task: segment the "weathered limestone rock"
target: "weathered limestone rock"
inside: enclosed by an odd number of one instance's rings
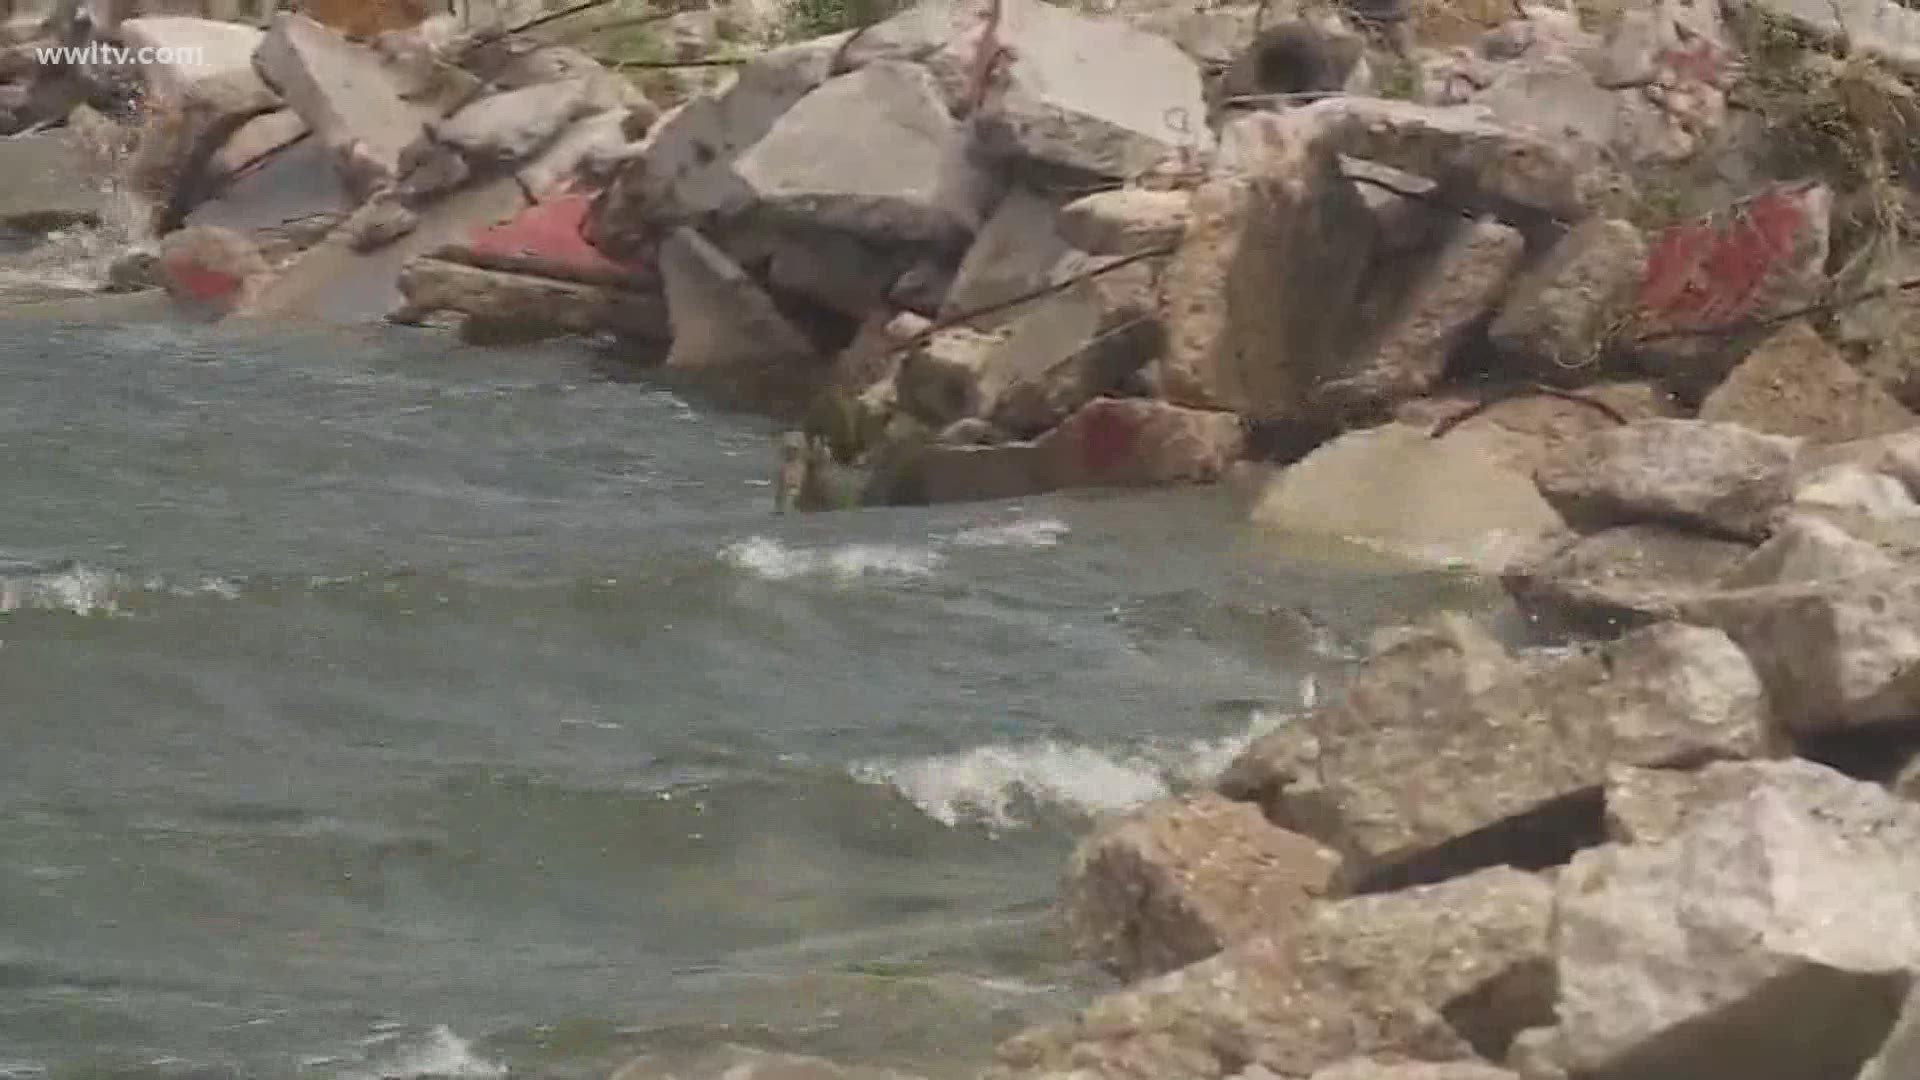
[[[1100,828],[1079,846],[1069,867],[1063,898],[1069,934],[1076,953],[1125,981],[1174,970],[1262,934],[1283,932],[1305,917],[1313,901],[1327,893],[1339,866],[1338,856],[1314,842],[1270,825],[1253,806],[1205,794],[1154,804]]]
[[[283,13],[276,15],[254,57],[255,68],[309,124],[335,156],[349,187],[364,194],[398,178],[400,155],[421,133],[429,115],[421,106],[402,100],[377,54],[344,38],[307,16]]]
[[[1576,529],[1593,530],[1619,524],[1662,523],[1738,539],[1759,539],[1766,535],[1772,515],[1788,499],[1798,440],[1756,433],[1734,425],[1680,420],[1647,420],[1598,432],[1566,447],[1536,472],[1535,479],[1542,493]]]
[[[1639,230],[1625,221],[1595,218],[1575,227],[1555,245],[1540,265],[1520,277],[1489,329],[1489,339],[1506,358],[1542,380],[1563,385],[1589,381],[1597,372],[1598,352],[1615,326],[1631,309],[1635,291],[1644,273],[1647,251]]]
[[[1057,225],[1060,235],[1074,247],[1092,254],[1124,256],[1176,245],[1184,234],[1191,213],[1192,193],[1127,188],[1090,194],[1073,201],[1060,210]]]
[[[1748,357],[1704,400],[1699,414],[1701,420],[1739,424],[1756,431],[1804,438],[1813,442],[1836,442],[1866,438],[1898,431],[1920,424],[1920,418],[1898,403],[1892,396],[1857,370],[1803,320],[1796,320],[1770,337]]]
[[[647,134],[640,149],[602,195],[590,220],[589,237],[596,245],[616,256],[634,254],[674,225],[696,222],[718,209],[737,204],[745,195],[731,167],[741,153],[761,140],[794,103],[826,81],[843,35],[771,50],[741,66],[734,81],[720,93],[695,98],[662,116]]]
[[[740,211],[838,229],[875,240],[955,246],[979,226],[990,183],[968,158],[967,138],[961,126],[949,116],[932,75],[916,65],[885,61],[828,81],[787,110],[762,138],[735,160],[732,170],[744,188]]]
[[[1374,341],[1357,349],[1355,365],[1328,373],[1334,377],[1316,387],[1316,399],[1339,413],[1356,416],[1374,416],[1396,403],[1422,394],[1440,380],[1454,351],[1500,296],[1524,252],[1524,239],[1516,229],[1485,219],[1468,224],[1446,243]]]
[[[1633,632],[1599,651],[1556,661],[1507,659],[1496,643],[1460,621],[1406,637],[1372,658],[1354,679],[1342,701],[1297,721],[1317,743],[1318,755],[1303,763],[1297,745],[1280,744],[1284,752],[1263,775],[1263,749],[1258,743],[1234,772],[1237,789],[1259,792],[1271,820],[1327,843],[1347,857],[1346,879],[1364,891],[1436,879],[1488,864],[1547,866],[1598,837],[1601,790],[1609,764],[1682,765],[1757,754],[1767,738],[1766,700],[1752,666],[1724,633],[1669,623]]]
[[[1628,525],[1555,541],[1509,565],[1501,575],[1502,583],[1524,613],[1543,624],[1606,634],[1677,617],[1681,602],[1741,569],[1754,549],[1749,544],[1686,532],[1659,525]]]
[[[674,342],[665,367],[728,401],[776,411],[795,411],[806,404],[825,376],[826,363],[811,342],[789,322],[766,293],[721,251],[692,229],[676,229],[661,246],[659,261]]]
[[[1309,1080],[1521,1080],[1515,1073],[1483,1062],[1394,1062],[1379,1060],[1355,1060],[1315,1072]]]
[[[1731,332],[1740,325],[1798,309],[1820,297],[1824,286],[1833,193],[1821,183],[1776,185],[1716,215],[1667,228],[1651,242],[1633,331],[1641,364],[1677,388],[1698,396],[1719,382],[1753,341],[1753,335]]]
[[[1810,471],[1795,479],[1790,503],[1793,509],[1825,514],[1852,521],[1887,521],[1910,520],[1920,516],[1920,509],[1909,487],[1893,475],[1852,464],[1837,464]]]
[[[1483,433],[1461,432],[1436,441],[1422,428],[1399,423],[1345,433],[1282,471],[1256,495],[1249,516],[1259,524],[1291,531],[1340,536],[1379,546],[1420,563],[1465,564],[1496,571],[1516,554],[1565,529],[1559,517],[1525,474],[1500,465],[1496,444]]]
[[[1717,762],[1696,770],[1652,769],[1619,766],[1609,773],[1606,791],[1609,838],[1623,844],[1663,844],[1681,834],[1697,814],[1725,803],[1748,800],[1767,787],[1800,792],[1817,798],[1851,783],[1828,766],[1790,757],[1771,761]]]
[[[179,302],[212,314],[223,315],[245,304],[272,274],[255,243],[234,230],[206,226],[178,229],[163,238],[158,256],[161,279],[169,295]]]
[[[1352,315],[1371,256],[1373,217],[1340,169],[1332,144],[1310,124],[1290,120],[1308,108],[1272,125],[1273,140],[1254,172],[1227,175],[1202,184],[1193,195],[1193,218],[1161,281],[1168,345],[1158,373],[1163,395],[1181,404],[1230,410],[1260,422],[1296,419],[1306,414],[1313,382],[1346,354],[1355,333]]]
[[[1001,1044],[990,1080],[1024,1080],[1072,1075],[1119,1080],[1222,1080],[1255,1065],[1282,1076],[1303,1076],[1357,1057],[1392,1054],[1433,1061],[1470,1059],[1476,1052],[1499,1056],[1517,1031],[1546,1022],[1552,1012],[1553,978],[1548,963],[1551,887],[1532,875],[1500,867],[1438,885],[1323,904],[1292,932],[1253,939],[1206,960],[1098,1001],[1071,1022],[1032,1030]]]
[[[1838,526],[1815,516],[1793,515],[1776,524],[1772,537],[1719,580],[1719,588],[1734,590],[1792,583],[1830,581],[1895,570],[1896,562],[1876,545],[1855,538]]]
[[[661,341],[667,337],[667,318],[658,297],[635,291],[486,269],[429,257],[410,260],[400,274],[399,287],[408,310],[413,313],[448,311],[461,313],[480,324],[475,330],[508,339],[567,333],[588,333],[608,330],[641,340]]]
[[[595,110],[588,98],[586,79],[569,80],[531,86],[483,97],[430,126],[435,139],[456,149],[474,166],[522,162],[550,144],[573,121]]]
[[[402,152],[399,162],[400,174],[399,192],[406,205],[417,207],[430,203],[467,183],[473,176],[473,170],[465,158],[456,148],[440,142],[424,133]]]
[[[1779,720],[1796,735],[1810,735],[1885,722],[1911,722],[1920,718],[1920,681],[1913,677],[1920,654],[1920,578],[1900,572],[1813,583],[1786,584],[1692,598],[1681,609],[1688,621],[1721,628],[1747,652],[1766,685]]]
[[[1749,792],[1692,811],[1667,842],[1600,848],[1578,854],[1557,880],[1555,915],[1561,1045],[1571,1075],[1596,1080],[1713,1080],[1760,1076],[1802,1080],[1852,1076],[1877,1051],[1894,1025],[1920,964],[1920,901],[1913,890],[1920,811],[1879,789],[1803,761],[1734,765],[1759,777]]]

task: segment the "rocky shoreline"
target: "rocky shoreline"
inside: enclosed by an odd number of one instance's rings
[[[112,289],[158,288],[207,318],[451,321],[475,345],[590,334],[674,387],[793,423],[778,449],[783,509],[1009,498],[1068,488],[1230,482],[1258,524],[1377,539],[1498,574],[1538,637],[1517,650],[1460,616],[1385,633],[1336,699],[1260,741],[1203,791],[1100,824],[1071,862],[1062,907],[1076,951],[1126,985],[1069,1022],[1019,1034],[998,1048],[995,1080],[1732,1080],[1889,1080],[1920,1075],[1920,576],[1920,379],[1915,376],[1912,123],[1920,122],[1920,14],[1889,2],[1638,0],[1622,5],[1184,5],[1126,0],[1090,12],[1031,0],[929,0],[735,50],[714,85],[653,94],[581,48],[399,8],[329,5],[251,25],[178,16],[33,23],[0,60],[12,137],[0,142],[0,167],[57,176],[0,197],[0,219],[29,234],[102,217],[81,177],[114,162],[148,242],[116,268]],[[201,49],[202,64],[103,69],[36,67],[31,43],[88,39]],[[720,1066],[729,1077],[863,1076],[868,1071],[741,1051]]]

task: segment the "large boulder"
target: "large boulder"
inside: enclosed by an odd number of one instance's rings
[[[595,112],[576,121],[516,171],[516,178],[536,202],[565,194],[579,187],[582,180],[603,180],[616,166],[629,145],[627,135],[628,109],[612,109]],[[597,185],[590,182],[587,187],[597,189]]]
[[[1760,539],[1766,535],[1773,514],[1789,498],[1799,440],[1757,433],[1738,426],[1697,421],[1655,419],[1609,428],[1569,444],[1535,472],[1538,488],[1572,525],[1585,531],[1634,523],[1666,524],[1736,539]]]
[[[1162,278],[1163,318],[1168,333],[1167,352],[1158,367],[1159,390],[1170,400],[1196,407],[1227,409],[1259,421],[1296,420],[1310,413],[1314,380],[1344,359],[1357,334],[1352,316],[1372,254],[1373,216],[1341,169],[1334,145],[1316,124],[1294,119],[1300,112],[1274,122],[1264,153],[1249,160],[1244,171],[1226,173],[1201,185],[1193,195],[1190,223]]]
[[[1729,1080],[1759,1076],[1795,1080],[1852,1077],[1880,1048],[1895,1024],[1920,964],[1920,897],[1911,886],[1920,870],[1920,810],[1880,789],[1804,761],[1721,766],[1750,774],[1752,783],[1731,785],[1730,797],[1691,810],[1665,842],[1603,847],[1577,855],[1556,882],[1554,949],[1559,980],[1559,1057],[1581,1080]]]
[[[845,63],[856,68],[893,59],[910,59],[926,65],[939,80],[946,100],[955,113],[975,115],[984,147],[1022,161],[1104,177],[1134,177],[1181,156],[1206,154],[1212,143],[1199,68],[1170,41],[1117,20],[1093,17],[1040,0],[1003,0],[990,4],[957,0],[930,0],[863,31],[846,49]]]
[[[214,154],[207,167],[206,178],[210,187],[219,188],[230,183],[241,174],[261,164],[268,158],[309,134],[310,130],[305,120],[291,109],[280,108],[254,116],[240,124]]]
[[[799,101],[733,163],[732,173],[742,184],[738,212],[826,227],[877,240],[957,248],[980,224],[983,207],[991,194],[990,180],[971,162],[965,131],[948,113],[932,75],[918,65],[883,61],[828,81]]]
[[[421,135],[431,112],[401,98],[379,55],[304,15],[283,13],[276,15],[253,58],[257,70],[307,122],[335,156],[349,187],[363,196],[399,177],[401,153]]]
[[[453,311],[468,317],[470,338],[519,340],[560,334],[611,331],[633,339],[658,342],[667,338],[667,319],[658,296],[636,291],[477,267],[424,256],[407,262],[398,279],[408,315]]]
[[[672,347],[665,364],[668,374],[688,381],[729,403],[787,413],[798,412],[813,396],[827,374],[827,361],[749,275],[697,231],[685,227],[675,230],[660,247],[659,266],[671,323]]]
[[[1500,297],[1524,253],[1524,239],[1517,230],[1489,219],[1466,223],[1441,248],[1430,264],[1420,269],[1407,295],[1385,317],[1376,335],[1357,348],[1350,362],[1326,373],[1315,392],[1316,399],[1337,412],[1356,417],[1374,417],[1401,401],[1421,395],[1439,382],[1455,352]]]
[[[1689,599],[1681,609],[1688,621],[1721,628],[1747,651],[1765,684],[1780,722],[1791,732],[1804,736],[1885,723],[1920,722],[1920,681],[1914,677],[1920,662],[1920,579],[1903,570],[1888,574],[1856,576],[1834,581],[1792,583],[1721,593]]]
[[[1520,609],[1537,623],[1608,635],[1677,616],[1683,601],[1713,587],[1715,583],[1740,570],[1755,550],[1751,545],[1657,525],[1644,524],[1613,527],[1589,534],[1556,539],[1516,560],[1503,571],[1501,581]]]
[[[1761,0],[1756,6],[1763,15],[1809,31],[1821,38],[1845,39],[1854,48],[1909,75],[1920,74],[1920,13],[1896,3],[1886,3],[1879,0]]]
[[[1258,524],[1292,532],[1336,536],[1376,546],[1419,563],[1467,564],[1495,571],[1520,552],[1537,546],[1544,537],[1565,531],[1559,516],[1541,496],[1526,474],[1500,464],[1499,445],[1484,432],[1460,432],[1437,441],[1423,428],[1397,423],[1345,433],[1262,482],[1250,500],[1249,516]]]
[[[522,162],[547,146],[573,121],[596,110],[589,98],[586,78],[529,86],[483,97],[431,126],[433,138],[458,150],[472,165],[485,166]]]
[[[1738,424],[1757,431],[1802,438],[1819,443],[1855,440],[1896,432],[1920,424],[1920,419],[1847,361],[1804,320],[1796,320],[1773,334],[1743,361],[1703,401],[1699,415],[1702,420]]]
[[[1404,635],[1368,661],[1341,701],[1296,721],[1313,743],[1306,753],[1295,736],[1256,744],[1221,780],[1227,793],[1260,800],[1273,821],[1327,843],[1346,856],[1345,879],[1358,890],[1435,880],[1485,865],[1548,866],[1599,838],[1601,790],[1611,764],[1678,765],[1757,754],[1768,740],[1766,700],[1752,665],[1723,633],[1671,623],[1639,630],[1598,650],[1559,659],[1511,658],[1484,633],[1457,619]]]
[[[1313,1073],[1309,1080],[1522,1080],[1515,1073],[1483,1062],[1413,1062],[1367,1059],[1350,1061]]]
[[[1013,321],[1029,306],[1011,303],[1088,268],[1092,261],[1078,256],[1062,233],[1058,200],[1019,185],[1007,191],[971,241],[941,302],[940,315],[951,320],[982,311],[980,316],[967,318],[968,325],[989,330]]]
[[[1489,328],[1490,341],[1509,361],[1542,380],[1561,385],[1591,381],[1608,338],[1633,305],[1635,290],[1644,274],[1646,247],[1639,230],[1628,222],[1596,217],[1575,227],[1557,242],[1542,262],[1519,279]]]
[[[1129,1080],[1223,1080],[1256,1067],[1284,1077],[1301,1077],[1357,1057],[1396,1055],[1437,1062],[1501,1056],[1516,1032],[1550,1020],[1554,982],[1548,962],[1551,887],[1534,875],[1499,867],[1438,885],[1323,904],[1289,932],[1255,938],[1198,963],[1097,1001],[1071,1022],[1031,1030],[1001,1044],[990,1080],[1032,1080],[1068,1076]]]
[[[647,133],[640,147],[597,201],[588,232],[595,245],[615,255],[633,254],[676,225],[697,223],[716,210],[738,203],[743,191],[731,168],[741,153],[758,142],[793,105],[828,79],[842,36],[769,50],[741,65],[733,81],[718,93],[696,97],[661,117]]]
[[[1205,958],[1237,942],[1284,931],[1305,917],[1314,901],[1328,892],[1339,866],[1338,856],[1317,843],[1269,824],[1255,807],[1208,794],[1155,803],[1101,827],[1078,847],[1069,866],[1063,897],[1069,935],[1076,953],[1125,981],[1163,973]]]

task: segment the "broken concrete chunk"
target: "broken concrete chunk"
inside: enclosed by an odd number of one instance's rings
[[[881,241],[956,247],[979,226],[983,207],[991,193],[990,180],[969,160],[966,133],[948,114],[932,76],[921,67],[885,61],[828,81],[799,101],[733,163],[733,171],[743,187],[737,212],[763,214]]]
[[[1717,581],[1720,589],[1735,590],[1790,583],[1832,581],[1868,574],[1882,573],[1895,569],[1895,561],[1876,545],[1855,538],[1831,522],[1809,515],[1791,515],[1776,525],[1772,537]]]
[[[338,157],[339,165],[352,188],[364,194],[398,178],[400,155],[421,133],[429,114],[419,106],[402,100],[378,55],[305,16],[283,12],[274,18],[253,60],[257,69]]]
[[[1339,864],[1338,856],[1315,842],[1270,825],[1255,807],[1209,794],[1156,803],[1100,828],[1078,847],[1068,871],[1064,895],[1068,928],[1076,953],[1127,981],[1179,968],[1261,934],[1283,932],[1307,916],[1312,901],[1328,892]]]
[[[588,99],[586,79],[572,79],[493,94],[473,102],[431,127],[436,140],[455,148],[474,165],[511,164],[526,160],[553,142],[568,125],[595,109]]]

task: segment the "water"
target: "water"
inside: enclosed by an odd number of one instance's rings
[[[1433,606],[1487,604],[1487,589],[1451,575],[1399,573],[1364,555],[1253,533],[1215,492],[1067,496],[1002,504],[774,518],[769,426],[682,401],[579,346],[480,352],[414,331],[188,327],[51,307],[0,325],[0,1077],[602,1076],[632,1054],[691,1055],[730,1042],[966,1076],[998,1035],[1071,1006],[1094,985],[1061,954],[1051,910],[1062,860],[1091,817],[1189,785],[1337,676],[1370,629]]]

